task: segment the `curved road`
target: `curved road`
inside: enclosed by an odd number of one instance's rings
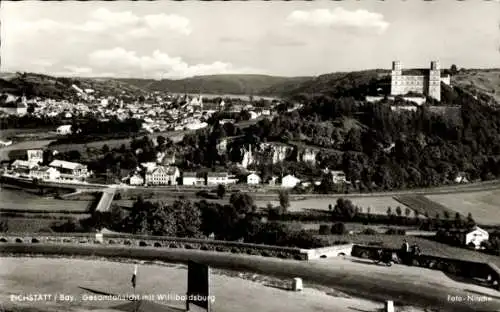
[[[306,262],[242,255],[229,254],[194,250],[164,250],[145,247],[139,248],[74,246],[64,247],[60,245],[39,245],[5,244],[0,247],[0,254],[8,254],[18,248],[25,248],[25,252],[51,254],[70,254],[84,256],[94,256],[113,257],[119,254],[125,257],[146,260],[157,260],[169,262],[184,262],[188,259],[208,264],[214,267],[259,273],[261,274],[287,278],[302,277],[305,283],[312,283],[331,287],[357,296],[379,301],[392,300],[400,304],[431,308],[437,308],[441,311],[459,312],[480,311],[500,311],[500,292],[487,288],[455,281],[441,272],[426,269],[396,265],[389,267],[375,265],[368,261],[353,259],[332,258]]]

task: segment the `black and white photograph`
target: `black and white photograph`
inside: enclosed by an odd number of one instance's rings
[[[500,0],[371,1],[0,1],[0,312],[278,312],[500,312]]]

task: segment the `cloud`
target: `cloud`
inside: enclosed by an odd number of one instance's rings
[[[173,57],[156,49],[151,55],[138,55],[133,51],[128,51],[120,47],[117,47],[112,49],[95,51],[89,55],[89,65],[93,68],[93,72],[113,72],[115,76],[125,77],[136,76],[140,76],[154,78],[182,78],[200,75],[222,74],[235,73],[257,73],[258,70],[247,68],[236,68],[230,63],[218,61],[208,64],[197,64],[191,65],[186,62],[180,57]]]
[[[333,10],[321,9],[306,11],[296,10],[289,14],[286,20],[289,25],[296,25],[318,27],[345,27],[361,29],[373,29],[381,34],[389,27],[389,23],[384,20],[384,16],[382,14],[370,12],[366,10],[349,11],[342,8],[337,8]]]
[[[121,38],[129,36],[136,37],[145,37],[150,34],[155,35],[168,33],[172,32],[184,35],[188,35],[192,32],[190,20],[185,17],[174,14],[153,14],[142,16],[138,16],[133,13],[128,11],[114,12],[104,8],[99,8],[91,13],[88,20],[83,23],[60,22],[48,19],[15,21],[7,27],[21,31],[25,34],[34,34],[41,31],[46,32],[51,32],[59,35],[61,31],[74,33],[77,32],[94,34],[112,32],[118,34]]]

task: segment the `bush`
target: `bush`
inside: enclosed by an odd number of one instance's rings
[[[327,235],[331,232],[329,226],[327,225],[320,225],[319,230],[319,234],[322,235]]]
[[[367,228],[363,230],[362,233],[362,234],[367,235],[374,235],[378,234],[377,231],[373,230],[375,229],[369,228]]]
[[[390,235],[406,235],[406,230],[402,229],[389,228],[385,233],[385,234]]]
[[[335,223],[331,228],[330,230],[331,234],[335,234],[342,235],[346,233],[347,231],[344,223]]]
[[[178,245],[175,243],[171,243],[170,245],[169,243],[169,248],[178,248]]]

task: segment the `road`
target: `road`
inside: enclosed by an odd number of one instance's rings
[[[193,250],[159,249],[145,247],[141,248],[109,247],[97,246],[87,247],[79,244],[77,253],[81,256],[114,256],[120,250],[132,258],[146,260],[172,262],[176,263],[184,262],[188,259],[208,264],[213,267],[251,272],[285,278],[301,277],[306,284],[315,284],[333,288],[360,297],[381,302],[393,299],[397,304],[437,308],[441,311],[463,312],[476,311],[500,311],[500,292],[487,288],[454,280],[442,272],[426,269],[396,265],[389,267],[374,265],[371,261],[337,258],[316,260],[307,262],[222,253]],[[64,253],[65,248],[71,248],[57,245],[31,245],[30,250],[34,253]],[[8,245],[15,246],[17,244],[8,244],[0,246],[0,252],[9,252]]]

